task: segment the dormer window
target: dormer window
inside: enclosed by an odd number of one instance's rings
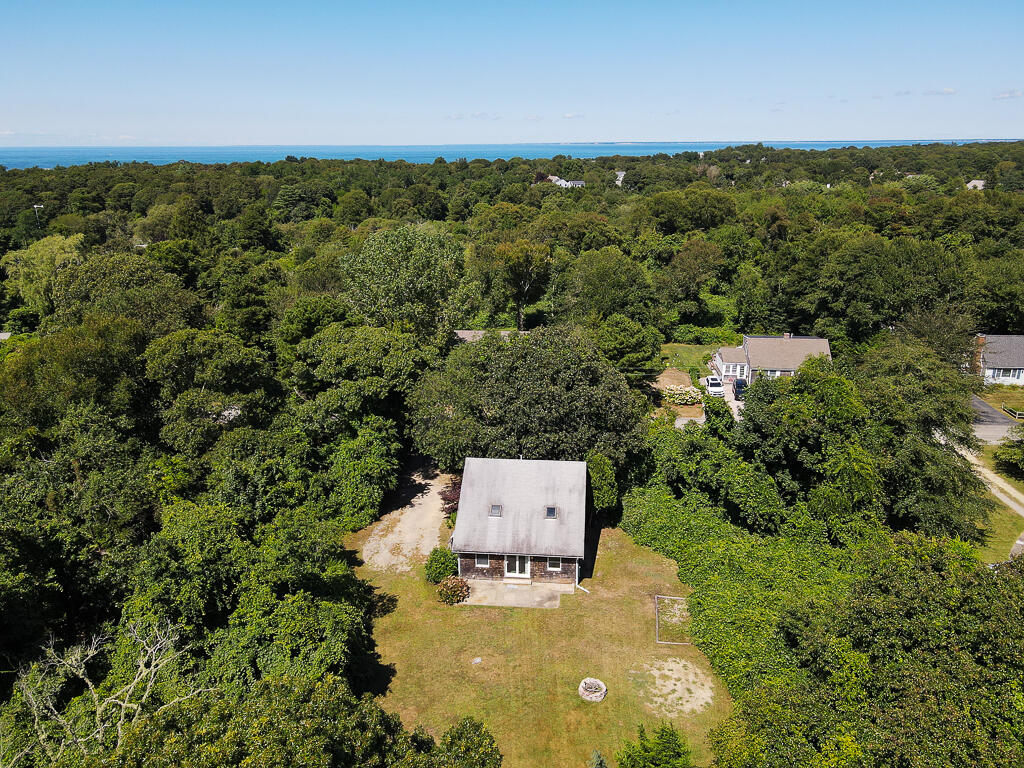
[[[554,506],[546,506],[545,509],[545,519],[557,519],[557,508]]]
[[[490,506],[489,517],[502,517],[502,505],[498,504],[494,504]]]

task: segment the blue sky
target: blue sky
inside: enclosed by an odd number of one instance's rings
[[[922,138],[1018,138],[1024,135],[1024,2],[794,2],[485,2],[236,2],[229,0],[146,2],[0,0],[0,145],[337,144],[481,143],[612,140],[778,140]]]

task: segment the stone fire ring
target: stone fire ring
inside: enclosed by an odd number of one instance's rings
[[[607,693],[607,687],[603,682],[595,678],[586,678],[581,681],[578,690],[579,694],[582,699],[593,702],[599,702],[603,700]]]

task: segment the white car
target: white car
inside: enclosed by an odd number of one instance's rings
[[[722,381],[720,378],[713,376],[709,376],[706,380],[706,388],[708,395],[715,397],[725,397],[725,389]]]

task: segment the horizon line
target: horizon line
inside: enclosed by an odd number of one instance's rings
[[[644,140],[613,140],[502,142],[463,142],[376,144],[365,143],[347,144],[313,143],[234,144],[164,143],[130,144],[68,144],[0,145],[0,151],[14,149],[102,149],[167,148],[308,148],[337,147],[359,148],[364,147],[444,147],[539,146],[555,145],[576,146],[624,146],[678,144],[707,144],[746,145],[789,142],[796,143],[878,142],[933,143],[977,142],[982,143],[1023,141],[1019,137],[905,138],[873,138],[798,139],[790,138],[730,139]]]

